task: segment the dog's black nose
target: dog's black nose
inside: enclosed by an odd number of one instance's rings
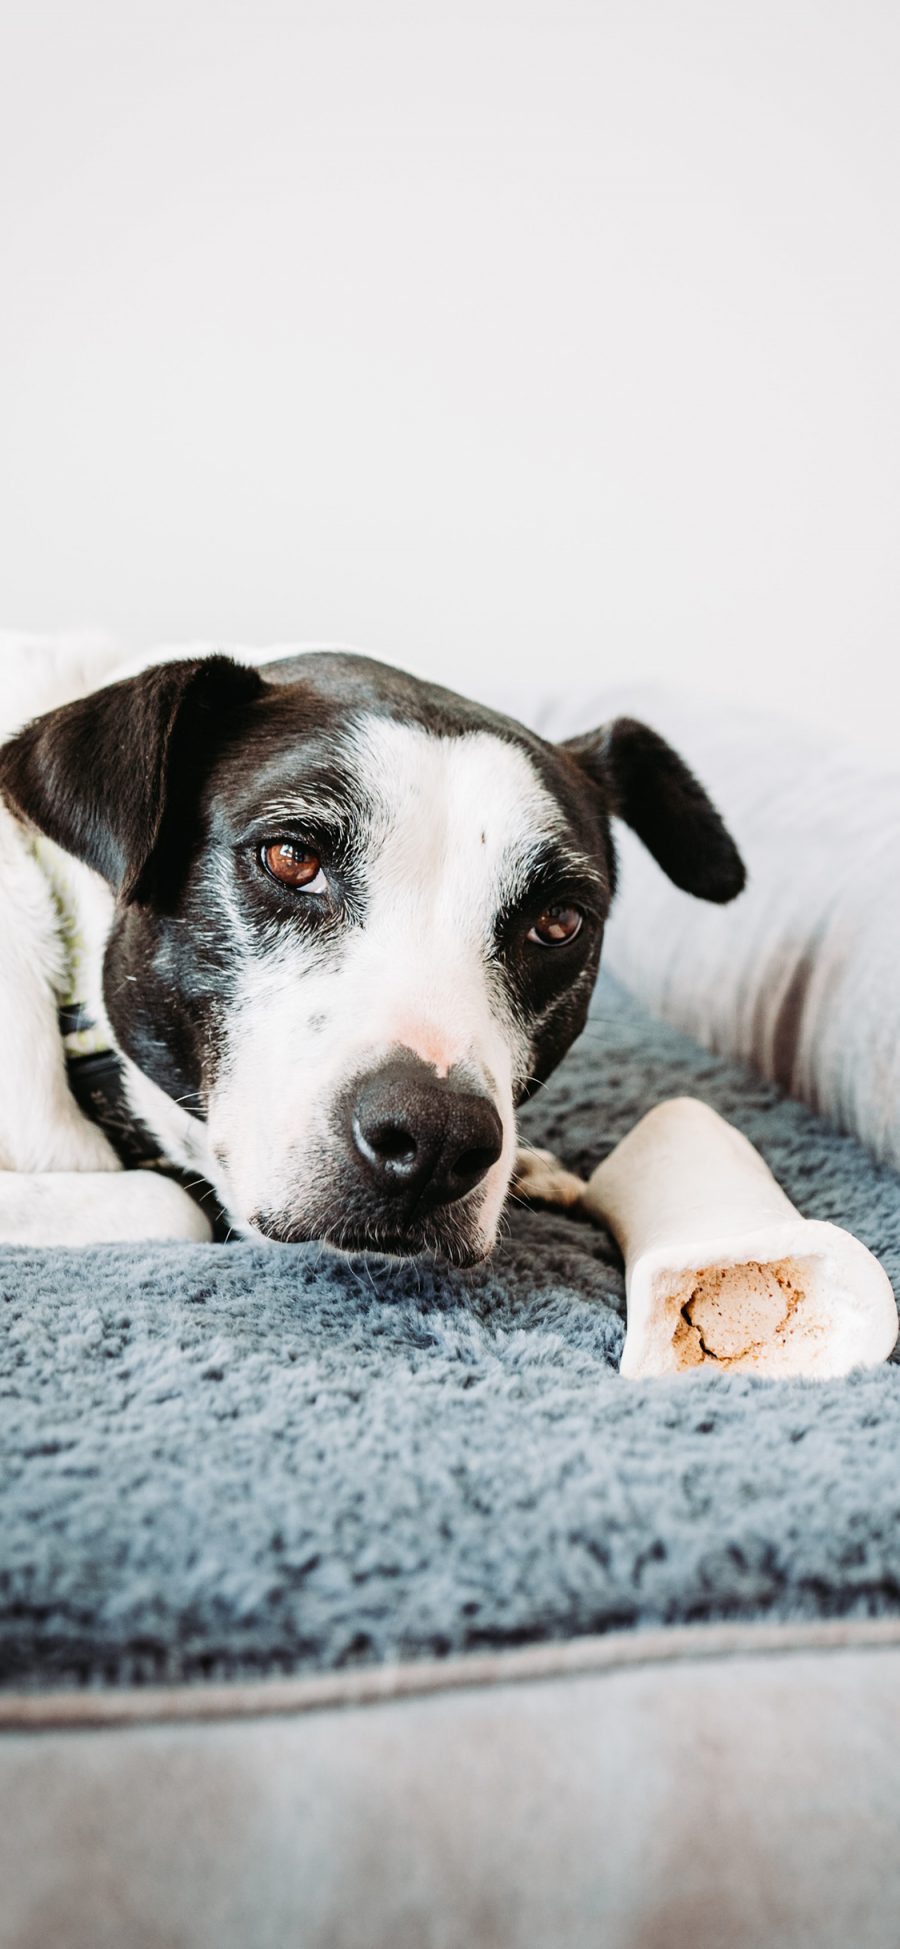
[[[357,1151],[384,1194],[402,1199],[405,1204],[443,1205],[460,1199],[483,1178],[502,1153],[503,1133],[500,1117],[491,1100],[466,1086],[462,1087],[451,1077],[442,1078],[415,1057],[396,1059],[363,1079],[351,1110],[352,1137]]]

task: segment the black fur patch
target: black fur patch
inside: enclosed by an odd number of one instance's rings
[[[153,863],[208,768],[213,749],[234,729],[237,713],[264,688],[259,674],[223,656],[157,665],[134,679],[114,684],[35,720],[0,750],[0,790],[10,803],[54,842],[105,877],[125,902],[152,898],[154,888]]]
[[[641,722],[623,717],[594,733],[568,741],[564,747],[605,795],[609,810],[621,817],[635,832],[671,880],[683,890],[714,903],[727,903],[742,891],[747,876],[737,849],[709,796],[681,758],[663,738]]]

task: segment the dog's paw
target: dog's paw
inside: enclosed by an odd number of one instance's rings
[[[517,1196],[530,1202],[570,1210],[579,1204],[586,1187],[584,1181],[564,1167],[551,1151],[528,1147],[518,1149],[512,1180],[512,1190]]]
[[[73,1102],[69,1114],[55,1118],[41,1145],[41,1161],[49,1173],[122,1173],[121,1161],[101,1128],[83,1115]]]
[[[0,1103],[0,1171],[24,1175],[52,1173],[122,1173],[121,1161],[100,1127],[85,1117],[66,1087],[53,1093],[42,1088],[42,1079],[38,1075],[34,1097],[17,1103],[15,1096]]]
[[[0,1243],[42,1247],[88,1245],[167,1240],[197,1243],[211,1240],[211,1225],[201,1209],[177,1183],[162,1175],[140,1170],[123,1172],[51,1172],[35,1174],[1,1171],[0,1176]]]

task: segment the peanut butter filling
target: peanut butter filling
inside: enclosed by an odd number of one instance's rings
[[[729,1266],[712,1266],[688,1273],[667,1296],[669,1309],[674,1316],[673,1348],[679,1368],[690,1368],[712,1360],[722,1367],[759,1364],[766,1356],[799,1340],[818,1339],[825,1329],[825,1321],[815,1313],[812,1267],[803,1267],[793,1258],[770,1263],[751,1262]]]

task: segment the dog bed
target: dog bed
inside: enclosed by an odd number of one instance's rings
[[[492,1263],[473,1273],[337,1259],[314,1247],[172,1247],[0,1253],[3,1521],[0,1551],[0,1662],[5,1687],[96,1686],[312,1672],[688,1621],[883,1617],[900,1612],[900,1370],[895,1363],[839,1383],[770,1383],[746,1377],[627,1383],[616,1372],[623,1339],[621,1270],[609,1237],[582,1222],[511,1205],[507,1233]],[[900,1203],[896,1175],[772,1088],[655,1022],[607,977],[601,980],[586,1036],[524,1116],[527,1133],[586,1170],[660,1097],[686,1091],[704,1098],[747,1132],[804,1213],[849,1225],[879,1257],[900,1290]]]
[[[887,1949],[900,1901],[894,1810],[900,1788],[900,1368],[894,1363],[840,1382],[771,1382],[740,1376],[635,1383],[621,1380],[622,1275],[609,1238],[573,1219],[515,1207],[492,1265],[470,1275],[325,1258],[316,1248],[211,1247],[0,1254],[2,1541],[0,1545],[0,1949],[284,1949],[455,1949],[461,1942],[503,1949],[823,1949]],[[528,1132],[585,1170],[660,1096],[697,1093],[747,1131],[804,1212],[852,1225],[900,1284],[900,1201],[896,1176],[773,1088],[662,1027],[603,977],[586,1035],[523,1118]]]

